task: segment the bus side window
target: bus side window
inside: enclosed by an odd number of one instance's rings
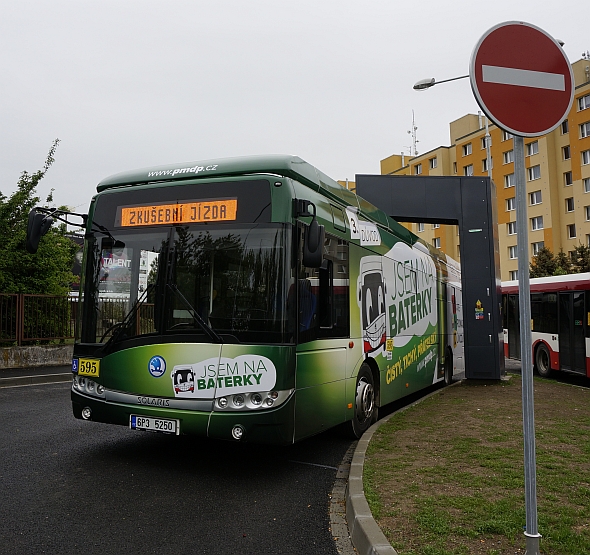
[[[350,336],[349,316],[350,308],[349,303],[348,242],[326,233],[324,242],[323,261],[320,268],[308,268],[300,265],[298,287],[298,331],[298,344],[321,338],[345,338]],[[300,252],[299,261],[303,260]]]
[[[334,324],[333,309],[333,299],[334,295],[333,284],[333,264],[332,260],[324,259],[319,270],[319,324],[321,329],[332,329]]]
[[[320,285],[320,309],[319,314],[320,322],[319,337],[324,338],[332,337],[345,338],[350,336],[349,276],[349,245],[347,241],[328,234],[326,234],[324,253],[324,262],[320,271],[319,279]]]
[[[299,330],[302,332],[309,330],[315,326],[317,302],[316,296],[312,291],[311,281],[308,279],[300,279],[298,283],[299,301]]]

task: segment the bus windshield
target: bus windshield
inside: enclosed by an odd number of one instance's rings
[[[160,341],[210,342],[217,337],[225,342],[272,343],[292,342],[294,311],[287,308],[287,294],[290,276],[291,227],[283,224],[240,224],[235,226],[194,225],[117,232],[117,237],[96,237],[89,240],[86,271],[93,273],[93,279],[86,279],[87,284],[83,294],[81,341],[88,343],[114,343],[148,336],[151,342],[156,334]]]

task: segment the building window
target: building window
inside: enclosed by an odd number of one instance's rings
[[[511,198],[506,199],[506,211],[511,211],[515,210],[515,197],[511,197]]]
[[[457,163],[455,162],[453,162],[453,170],[454,174],[457,174]]]
[[[518,270],[514,270],[509,272],[510,280],[516,281],[517,279],[518,281]]]
[[[482,160],[482,171],[484,172],[488,172],[488,163],[487,158],[486,158]],[[490,157],[490,167],[489,169],[493,169],[493,159],[494,158]]]
[[[517,257],[517,247],[515,246],[512,246],[508,247],[508,255],[510,259],[516,259]]]
[[[590,108],[590,94],[578,98],[578,110],[584,110]]]
[[[516,174],[512,173],[504,176],[505,186],[507,188],[516,186],[515,185],[515,175]]]
[[[586,150],[581,153],[582,165],[585,165],[590,164],[590,150]]]
[[[429,160],[429,168],[432,169],[436,168],[437,166],[437,157],[435,157],[430,159]]]
[[[567,145],[562,148],[563,160],[567,160],[571,159],[571,152],[570,147],[571,146]]]
[[[472,154],[472,143],[468,143],[462,146],[462,148],[463,156],[467,156]]]
[[[580,137],[583,138],[590,136],[590,122],[587,122],[580,125]]]
[[[565,119],[561,124],[561,133],[564,134],[568,134],[569,132],[569,124],[567,119]]]
[[[424,223],[417,223],[417,232],[423,232],[424,230]]]
[[[531,218],[531,230],[534,231],[543,229],[543,216],[539,216]]]
[[[415,175],[419,175],[422,174],[422,163],[418,164],[414,167],[414,171]]]
[[[575,224],[571,224],[567,225],[567,234],[569,239],[573,239],[576,238],[576,229]]]
[[[515,235],[516,233],[516,222],[508,222],[507,225],[507,234],[510,235]]]
[[[572,197],[565,199],[566,208],[566,212],[573,212],[574,210],[574,198]]]
[[[474,176],[473,165],[471,164],[464,167],[464,175],[467,176]]]
[[[438,229],[440,228],[440,224],[438,223],[434,223],[436,224],[432,224],[432,229],[435,230],[433,229]]]
[[[435,248],[440,249],[441,243],[441,241],[439,237],[435,238],[433,238],[433,242],[432,243]]]
[[[527,156],[531,156],[537,154],[538,154],[538,141],[534,141],[526,145],[527,155]]]
[[[535,191],[530,193],[529,195],[530,205],[536,205],[542,203],[542,195],[540,189],[539,191]]]
[[[510,150],[503,153],[503,163],[505,164],[510,163],[514,161],[514,154],[513,150]]]
[[[590,234],[587,234],[586,237],[586,246],[590,247]]]
[[[541,175],[540,170],[540,165],[536,165],[529,168],[528,169],[528,180],[531,181],[538,179],[540,179]]]
[[[544,241],[539,241],[541,242],[536,242],[531,244],[532,250],[532,254],[533,256],[537,256],[539,252],[544,246]]]
[[[486,149],[488,145],[490,148],[492,145],[492,139],[490,135],[489,137],[483,137],[481,140],[481,147],[482,149]],[[487,138],[487,146],[486,143],[486,138]]]
[[[586,193],[590,192],[590,178],[584,178],[583,181],[584,192]]]
[[[573,183],[573,175],[571,171],[570,171],[563,173],[564,177],[564,185],[567,186],[571,186]]]
[[[586,206],[584,207],[585,213],[585,219],[586,221],[590,221],[590,206]]]
[[[513,138],[513,135],[510,133],[506,131],[502,131],[502,141],[508,140]]]

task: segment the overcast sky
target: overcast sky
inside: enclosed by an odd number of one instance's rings
[[[379,161],[393,153],[409,152],[413,109],[421,153],[449,143],[448,122],[478,110],[467,79],[444,84],[424,92],[412,91],[414,82],[431,76],[439,80],[468,74],[471,53],[480,36],[497,23],[513,20],[532,22],[563,42],[571,63],[590,47],[587,1],[472,0],[404,2],[392,0],[51,0],[0,0],[0,191],[6,195],[14,191],[20,172],[40,170],[54,138],[61,139],[55,163],[37,191],[43,197],[54,187],[55,202],[85,211],[98,183],[104,177],[128,169],[251,154],[297,154],[335,179],[353,179],[356,173],[379,173]]]

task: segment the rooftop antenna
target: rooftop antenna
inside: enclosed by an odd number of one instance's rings
[[[590,51],[586,50],[588,51],[583,52],[582,55],[582,59],[589,60],[590,60]]]
[[[417,138],[417,126],[415,125],[415,121],[414,110],[412,110],[412,129],[406,132],[411,135],[412,139],[412,146],[406,148],[410,148],[410,156],[418,156],[417,146],[416,146],[419,141]]]

